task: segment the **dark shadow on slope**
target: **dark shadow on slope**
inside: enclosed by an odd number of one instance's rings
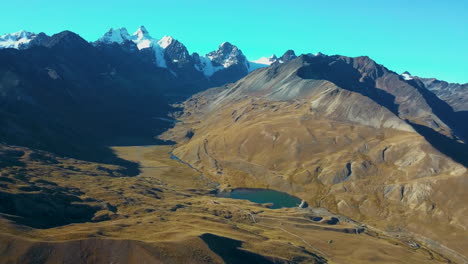
[[[468,120],[468,112],[466,111],[455,112],[451,106],[447,103],[438,97],[432,92],[426,88],[424,86],[419,80],[411,80],[407,82],[409,83],[418,90],[423,97],[426,101],[431,107],[432,111],[446,124],[453,130],[456,135],[464,140],[466,140],[468,136],[468,125],[466,121]]]
[[[87,161],[119,165],[125,167],[121,172],[129,176],[139,175],[138,164],[121,159],[107,146],[112,146],[116,139],[129,138],[145,139],[126,143],[151,144],[163,143],[152,139],[168,127],[152,120],[153,116],[164,116],[170,109],[167,98],[163,94],[173,86],[174,79],[168,70],[155,67],[152,61],[143,58],[155,58],[141,53],[135,48],[114,46],[95,47],[72,32],[63,32],[54,36],[42,47],[35,47],[24,50],[5,49],[0,51],[0,138],[0,143],[22,146],[47,151],[61,156],[75,158]]]
[[[99,208],[83,203],[78,196],[57,190],[60,187],[54,189],[42,189],[40,193],[18,193],[0,192],[0,213],[5,214],[4,217],[20,224],[40,229],[44,229],[56,227],[74,223],[81,223],[90,221]]]
[[[240,249],[242,242],[237,240],[232,239],[215,235],[213,234],[207,233],[200,236],[201,239],[207,244],[209,248],[223,259],[226,264],[250,263],[263,264],[271,264],[276,263],[260,255]]]
[[[454,119],[457,120],[457,125],[458,125],[457,129],[458,129],[462,132],[462,136],[465,142],[467,142],[468,140],[468,111],[460,111],[452,113],[454,114]]]
[[[435,148],[442,153],[450,157],[455,161],[467,167],[468,167],[468,145],[456,141],[429,128],[425,126],[412,123],[409,122],[410,125],[431,144]]]
[[[324,264],[328,262],[325,258],[321,257],[314,253],[304,249],[301,251],[311,257],[298,256],[294,257],[291,261],[287,261],[282,259],[268,258],[261,255],[257,254],[241,249],[242,243],[241,241],[228,238],[208,233],[203,234],[199,237],[207,244],[210,249],[223,259],[226,264],[231,264],[250,263],[261,264],[284,263],[311,263]]]
[[[2,145],[0,145],[0,169],[5,167],[16,166],[21,167],[25,166],[24,161],[23,163],[20,159],[24,154],[24,152],[19,150],[9,149],[5,148],[4,149]]]
[[[153,117],[147,117],[143,116],[137,117],[132,120],[130,118],[122,125],[117,133],[109,131],[100,137],[102,137],[101,141],[103,145],[110,146],[135,146],[158,145],[173,145],[175,142],[160,140],[158,136],[175,126],[176,122],[177,121],[165,115],[161,115]],[[110,124],[109,127],[113,127]]]
[[[54,120],[49,120],[30,107],[23,107],[28,113],[17,112],[14,114],[9,113],[4,115],[0,109],[0,143],[5,143],[9,145],[23,146],[33,149],[47,151],[59,156],[74,158],[87,161],[118,165],[122,167],[120,173],[127,176],[135,176],[139,174],[139,164],[134,162],[124,160],[116,156],[114,152],[102,143],[102,141],[89,131],[83,130],[91,126],[81,125],[69,125],[65,122],[57,122]],[[0,167],[13,166],[21,165],[18,155],[20,155],[10,151],[0,153],[1,162]]]
[[[399,117],[399,105],[395,103],[395,97],[391,94],[381,89],[376,88],[375,81],[371,78],[366,78],[361,80],[362,74],[356,69],[342,60],[337,60],[333,57],[303,57],[307,64],[298,70],[298,76],[305,79],[323,79],[331,82],[344,89],[358,93],[371,99],[375,102],[383,106]],[[422,95],[424,99],[431,107],[434,114],[435,114],[462,138],[467,138],[468,134],[468,112],[454,112],[452,108],[445,102],[429,91],[414,81],[407,82],[416,89]],[[466,166],[468,165],[468,146],[455,140],[438,133],[431,128],[406,121],[435,148],[439,151],[450,157],[454,160]],[[382,74],[380,67],[375,67],[375,72],[371,73],[377,77]]]
[[[356,69],[347,63],[341,60],[337,60],[333,57],[313,57],[303,56],[303,58],[307,64],[300,68],[297,73],[300,78],[307,79],[311,79],[326,80],[335,84],[339,87],[343,89],[358,93],[371,99],[386,108],[393,113],[398,116],[398,106],[395,102],[395,97],[383,90],[375,88],[375,82],[368,78],[361,80],[362,74]],[[380,71],[375,74],[382,74]],[[377,67],[377,71],[381,69]]]

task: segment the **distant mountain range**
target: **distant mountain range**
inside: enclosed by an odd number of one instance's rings
[[[164,120],[170,110],[170,104],[184,99],[199,91],[237,81],[253,70],[269,65],[248,61],[239,48],[227,42],[222,43],[217,50],[202,56],[196,53],[190,54],[183,44],[169,36],[158,39],[153,39],[143,25],[131,36],[126,29],[111,29],[95,42],[90,43],[73,32],[65,31],[51,36],[23,31],[0,36],[0,113],[1,117],[0,142],[15,144],[44,149],[66,155],[102,160],[104,148],[96,151],[97,141],[108,140],[110,134],[115,137],[139,136],[144,135],[149,138],[162,131],[171,124]],[[293,51],[288,51],[276,64],[284,61],[295,56]]]
[[[157,67],[168,69],[170,73],[174,75],[182,85],[196,86],[199,91],[209,87],[217,86],[236,81],[254,70],[275,64],[287,62],[298,57],[293,50],[288,50],[279,58],[275,55],[249,61],[238,47],[228,42],[222,43],[217,50],[203,56],[195,52],[190,54],[185,45],[170,36],[165,36],[160,39],[153,38],[145,27],[141,26],[131,36],[125,28],[111,29],[100,38],[92,43],[95,47],[116,45],[124,47],[129,51],[143,50],[149,60]],[[468,84],[450,83],[432,78],[416,77],[406,72],[400,75],[407,80],[420,80],[424,87],[433,92],[457,111],[464,111],[468,110],[467,96],[464,92],[467,88]],[[51,37],[43,33],[32,33],[25,30],[0,36],[0,48],[13,48],[23,50],[32,47],[45,45]],[[314,56],[324,55],[319,53]]]
[[[255,69],[268,66],[267,64],[251,62],[247,60],[245,56],[239,48],[227,42],[222,43],[217,50],[202,56],[197,53],[190,54],[185,46],[177,40],[169,36],[165,36],[159,40],[152,37],[143,25],[131,36],[125,28],[111,29],[100,38],[91,44],[97,47],[117,45],[125,47],[129,51],[143,50],[147,53],[148,59],[152,61],[156,67],[168,69],[170,73],[180,80],[185,80],[193,83],[206,81],[210,83],[201,86],[212,85],[221,85],[227,82],[235,81]],[[51,38],[43,33],[37,34],[24,31],[0,36],[0,48],[6,48],[27,49],[31,47],[44,45]]]
[[[293,50],[288,50],[279,58],[275,56],[249,61],[239,48],[228,42],[222,43],[218,49],[203,56],[196,53],[191,54],[183,44],[169,36],[158,39],[152,38],[145,27],[141,26],[131,36],[125,28],[111,29],[95,42],[90,43],[75,33],[66,31],[50,36],[23,31],[0,36],[0,81],[2,125],[0,133],[4,141],[55,150],[61,149],[66,154],[77,153],[86,146],[93,145],[92,141],[85,145],[82,141],[88,141],[99,134],[101,138],[110,130],[114,132],[117,126],[123,135],[138,122],[147,135],[168,125],[159,119],[146,122],[155,116],[165,116],[171,103],[182,100],[205,89],[235,82],[260,68],[286,64],[298,58]],[[450,105],[434,107],[418,100],[410,93],[404,92],[395,99],[402,100],[402,106],[407,105],[400,112],[410,119],[416,115],[421,117],[429,126],[450,136],[456,135],[460,138],[466,138],[466,128],[449,129],[449,124],[467,111],[466,85],[452,84],[441,81],[416,77],[405,73],[392,78],[403,79],[400,84],[430,91]],[[334,78],[341,84],[352,89],[365,79],[358,79],[340,66],[349,59],[329,60],[336,57],[319,53],[306,55],[301,58],[312,58],[325,64],[306,74],[317,74],[325,69],[329,63],[335,65],[332,72],[322,72],[323,78]],[[395,112],[393,97],[382,90],[367,89],[362,93],[372,98],[381,98],[380,103]],[[366,74],[366,79],[379,73],[382,67],[376,67]],[[77,136],[79,144],[67,139],[73,134],[89,136]],[[373,61],[366,59],[365,70],[372,65],[377,65]],[[281,89],[271,96],[280,98],[285,90]],[[432,110],[442,108],[442,115],[434,115]],[[131,116],[147,116],[137,120]],[[389,86],[387,91],[394,91],[395,87]],[[450,107],[459,115],[451,114]],[[153,124],[152,129],[148,128],[147,123]],[[290,92],[287,97],[294,96]]]

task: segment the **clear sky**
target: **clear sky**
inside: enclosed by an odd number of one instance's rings
[[[154,38],[170,35],[184,43],[190,51],[204,54],[215,49],[221,42],[228,41],[238,46],[250,60],[273,54],[281,55],[288,49],[293,49],[298,53],[320,52],[330,55],[337,54],[349,56],[367,55],[390,69],[400,73],[406,70],[415,75],[423,77],[434,77],[452,82],[468,83],[468,0],[394,0],[390,1],[376,0],[231,0],[140,0],[136,1],[110,0],[24,0],[20,1],[2,1],[0,34],[14,32],[24,29],[30,31],[51,34],[66,30],[72,30],[90,41],[94,41],[112,27],[126,27],[131,33],[143,24]]]

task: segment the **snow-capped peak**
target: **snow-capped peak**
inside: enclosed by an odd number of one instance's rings
[[[158,43],[158,44],[161,48],[165,49],[172,43],[173,39],[171,36],[165,36],[159,40]]]
[[[214,65],[220,65],[226,68],[230,67],[231,65],[243,62],[247,65],[245,66],[248,67],[248,63],[245,57],[241,51],[235,46],[228,42],[223,42],[219,47],[217,51],[215,51],[211,52],[206,55],[213,63],[214,61]]]
[[[406,71],[400,75],[402,76],[404,80],[412,80],[413,78],[413,76],[407,71]]]
[[[31,36],[32,35],[34,35],[34,33],[28,32],[24,30],[20,30],[20,31],[14,33],[8,34],[7,35],[13,36],[17,38],[27,38]]]
[[[142,49],[147,48],[154,46],[153,44],[156,42],[149,34],[149,33],[144,26],[140,26],[137,30],[133,35],[132,38],[133,38],[133,42],[137,45],[138,49]]]
[[[135,36],[137,40],[146,39],[151,39],[151,36],[150,36],[148,31],[147,30],[144,26],[140,26],[137,30],[133,35],[134,36]]]
[[[293,50],[287,50],[278,60],[279,63],[285,63],[290,61],[296,58],[297,58],[297,56]]]
[[[149,48],[153,49],[155,56],[156,61],[156,65],[159,67],[167,68],[164,53],[164,48],[172,42],[172,38],[168,37],[165,37],[159,41],[151,37],[148,31],[144,26],[140,26],[131,37],[125,28],[113,29],[112,27],[104,36],[100,38],[97,42],[110,43],[116,43],[121,44],[128,40],[136,44],[137,48],[140,50],[144,49]]]
[[[220,44],[217,50],[209,53],[205,56],[199,56],[198,54],[190,55],[186,47],[171,36],[165,36],[160,39],[152,38],[145,26],[141,26],[130,36],[125,28],[113,29],[112,27],[107,33],[96,42],[113,43],[123,44],[126,40],[134,43],[139,50],[146,49],[151,49],[155,57],[155,62],[156,66],[164,68],[171,68],[175,65],[184,65],[188,63],[194,63],[194,67],[208,77],[212,76],[216,72],[234,66],[239,70],[249,72],[259,68],[267,67],[279,59],[274,55],[268,58],[262,58],[260,63],[254,62],[249,62],[240,49],[234,45],[228,42],[224,42]]]
[[[121,44],[126,41],[131,40],[131,37],[128,32],[126,28],[121,28],[115,29],[111,28],[106,34],[98,40],[98,42],[109,43],[116,43]]]
[[[33,40],[37,35],[33,33],[23,30],[17,32],[8,34],[3,34],[5,35],[0,36],[0,48],[13,48],[18,49],[27,46],[31,40]]]
[[[267,58],[268,57],[262,57],[254,61],[251,61],[254,63],[268,65],[270,65],[277,61],[277,59],[278,59],[276,55],[273,55]]]

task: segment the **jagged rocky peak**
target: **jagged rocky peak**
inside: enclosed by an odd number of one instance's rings
[[[224,43],[221,43],[218,49],[219,50],[223,50],[221,51],[226,52],[236,51],[239,49],[236,46],[231,44],[232,43],[226,42],[222,42]]]
[[[266,65],[279,64],[286,63],[298,57],[293,50],[288,50],[279,58],[275,55],[273,55],[267,58],[268,57],[262,57],[258,60],[252,61],[252,63]],[[310,53],[304,55],[306,56],[313,57],[321,57],[326,56],[326,55],[320,52],[314,54]]]
[[[111,28],[101,38],[96,41],[99,43],[116,43],[121,44],[125,42],[126,41],[130,41],[131,37],[126,28],[122,27],[123,28],[116,28],[118,29]]]
[[[282,63],[288,62],[296,58],[297,58],[297,56],[293,50],[288,50],[279,58],[279,62]]]
[[[228,42],[223,42],[219,47],[217,51],[214,51],[207,54],[207,57],[212,61],[214,66],[222,66],[226,68],[236,64],[245,64],[247,68],[247,60],[241,50],[236,46]]]
[[[185,45],[170,36],[166,36],[159,40],[158,44],[164,51],[165,58],[171,63],[180,66],[188,64],[193,64],[194,59],[189,53]]]

